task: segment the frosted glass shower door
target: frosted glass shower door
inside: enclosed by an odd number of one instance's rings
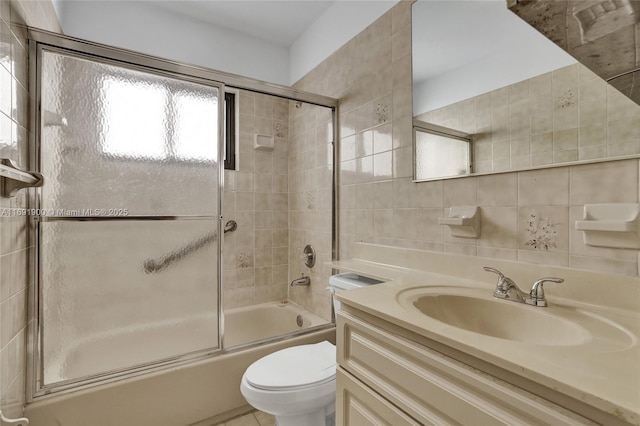
[[[39,165],[46,182],[39,192],[39,210],[43,213],[37,222],[40,353],[40,387],[115,374],[219,347],[219,321],[220,213],[219,126],[221,85],[156,71],[58,49],[43,48],[38,52],[40,92]]]

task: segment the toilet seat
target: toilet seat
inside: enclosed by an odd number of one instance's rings
[[[321,385],[335,380],[336,370],[336,350],[334,345],[327,341],[314,344],[295,346],[277,351],[258,360],[249,366],[244,376],[248,384],[258,389],[275,391],[304,389]]]

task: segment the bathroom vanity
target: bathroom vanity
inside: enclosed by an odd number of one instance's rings
[[[337,386],[336,425],[390,424],[394,425],[445,424],[579,424],[640,425],[640,379],[638,337],[640,326],[640,279],[633,277],[594,273],[570,269],[443,254],[356,243],[353,260],[333,262],[334,268],[383,279],[385,283],[336,295],[343,304],[337,314]],[[493,298],[496,276],[484,271],[483,265],[499,269],[526,291],[538,278],[553,276],[565,278],[565,283],[545,283],[548,307],[539,307]]]

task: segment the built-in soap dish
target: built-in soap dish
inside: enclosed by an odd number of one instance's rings
[[[270,151],[274,149],[274,138],[273,136],[254,134],[254,146],[255,150],[263,150]]]
[[[452,236],[466,238],[479,238],[480,234],[480,217],[479,208],[476,206],[453,206],[449,208],[448,217],[441,218],[437,219],[439,224],[448,226]]]
[[[640,248],[640,222],[639,218],[640,214],[640,204],[632,203],[619,203],[615,204],[592,204],[584,206],[583,220],[575,221],[575,228],[583,232],[583,240],[586,245],[603,247],[636,249]]]

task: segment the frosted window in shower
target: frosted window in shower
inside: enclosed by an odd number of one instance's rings
[[[188,161],[212,161],[216,159],[217,147],[209,137],[217,131],[217,103],[207,96],[182,90],[176,93],[163,86],[134,84],[116,79],[106,79],[101,88],[102,96],[105,100],[105,141],[102,152],[107,155],[144,159]]]
[[[162,86],[136,84],[116,79],[106,79],[103,84],[101,97],[105,100],[105,140],[103,146],[103,153],[118,156],[128,156],[134,158],[140,158],[161,159],[166,156],[165,150],[166,138],[164,121],[165,117],[166,93]],[[135,116],[135,120],[130,119]]]
[[[209,159],[215,158],[217,147],[213,144],[207,143],[206,136],[216,131],[217,127],[215,120],[211,117],[217,117],[217,105],[212,104],[208,99],[192,94],[184,94],[175,97],[174,101],[177,120],[176,138],[177,142],[175,155],[181,159],[196,159],[200,158]]]
[[[42,207],[55,210],[112,209],[127,208],[130,215],[217,215],[217,197],[208,195],[218,187],[218,113],[220,89],[214,86],[144,72],[55,52],[44,51],[42,62],[42,109],[65,117],[67,126],[41,125],[42,138],[41,165],[45,180],[50,183],[42,188]]]

